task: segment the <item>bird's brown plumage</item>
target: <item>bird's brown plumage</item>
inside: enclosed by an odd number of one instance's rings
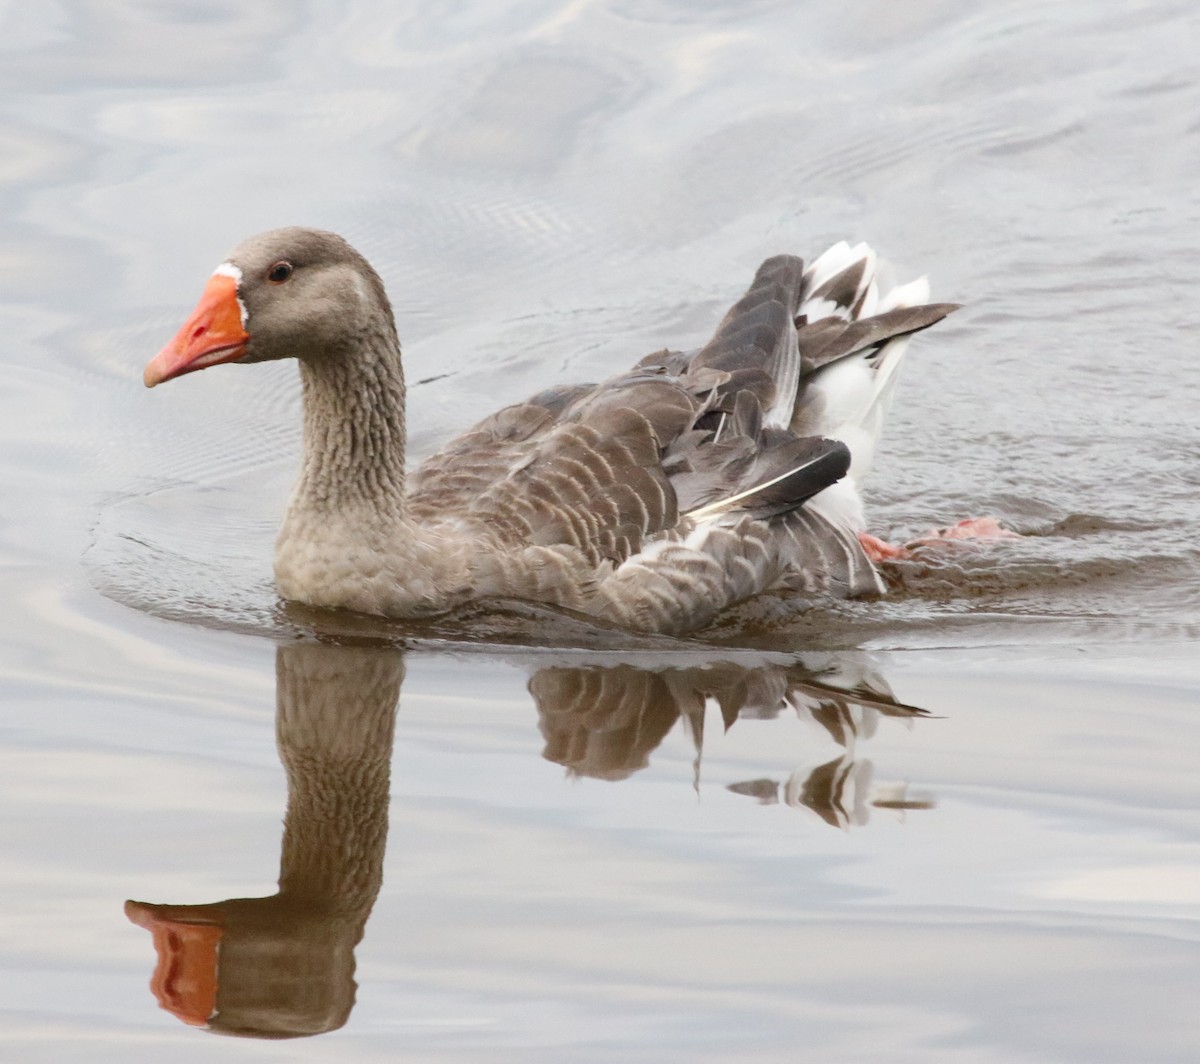
[[[284,229],[263,234],[240,245],[220,269],[234,278],[247,342],[217,356],[225,362],[297,357],[304,386],[305,452],[302,470],[277,544],[276,572],[281,594],[304,602],[396,616],[440,612],[477,598],[514,597],[566,606],[638,631],[681,631],[701,627],[727,607],[770,588],[789,587],[855,594],[879,589],[878,578],[858,543],[851,448],[836,437],[865,438],[868,461],[906,337],[937,322],[954,307],[943,304],[908,305],[924,292],[879,292],[871,251],[838,245],[808,268],[794,255],[768,259],[706,345],[691,354],[664,349],[601,384],[554,388],[498,412],[456,438],[411,473],[404,468],[404,386],[399,344],[382,284],[365,260],[338,236],[314,230]],[[182,332],[155,362],[154,381],[188,371],[188,358],[213,360]]]

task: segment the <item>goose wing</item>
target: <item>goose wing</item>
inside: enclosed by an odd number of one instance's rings
[[[580,530],[587,524],[597,535],[614,521],[624,526],[633,515],[619,502],[628,488],[650,508],[641,535],[672,528],[677,512],[712,507],[705,517],[723,511],[785,512],[841,475],[839,449],[815,440],[801,440],[789,431],[801,369],[795,322],[805,278],[802,259],[784,255],[765,260],[745,295],[726,314],[709,343],[691,355],[665,350],[645,357],[630,371],[602,384],[553,389],[488,417],[424,463],[410,478],[410,505],[415,516],[436,520],[450,515],[491,522],[503,541],[528,543],[532,522],[543,539],[560,532],[581,548],[588,545]],[[672,515],[659,499],[665,480],[679,499]]]
[[[907,336],[940,320],[951,305],[914,306],[921,284],[879,294],[873,252],[838,244],[807,269],[797,256],[776,256],[762,263],[745,295],[725,315],[708,344],[691,354],[665,350],[643,358],[631,371],[602,384],[550,391],[483,421],[426,463],[412,479],[411,509],[422,521],[465,523],[492,547],[491,558],[480,563],[481,581],[495,593],[532,595],[568,604],[635,629],[667,631],[698,627],[727,607],[775,586],[858,594],[881,592],[878,575],[857,540],[857,528],[835,507],[803,504],[841,481],[854,464],[853,448],[866,436],[868,458],[881,421],[883,401]],[[866,391],[847,400],[838,366],[851,366],[850,391]]]

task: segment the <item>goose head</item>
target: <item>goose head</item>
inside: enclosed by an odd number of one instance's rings
[[[341,237],[331,232],[290,226],[259,234],[240,243],[211,275],[196,307],[175,336],[146,366],[143,379],[147,388],[191,372],[226,363],[252,363],[293,357],[313,365],[324,360],[350,357],[369,333],[395,335],[391,310],[380,278],[366,260]]]

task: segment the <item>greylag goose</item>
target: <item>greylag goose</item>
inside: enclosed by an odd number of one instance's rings
[[[839,242],[808,266],[791,254],[767,259],[707,344],[693,352],[659,350],[604,383],[552,388],[486,418],[411,471],[405,469],[405,387],[397,331],[382,281],[366,260],[338,235],[308,228],[283,228],[255,236],[238,245],[210,278],[195,312],[144,371],[147,387],[211,366],[295,357],[301,368],[304,425],[302,465],[275,548],[276,587],[284,599],[394,618],[444,613],[473,600],[513,598],[567,608],[634,631],[676,633],[700,628],[737,603],[774,588],[858,596],[884,590],[874,563],[883,547],[868,536],[858,487],[873,455],[908,339],[954,310],[954,304],[929,304],[926,279],[890,288],[880,280],[872,250]]]

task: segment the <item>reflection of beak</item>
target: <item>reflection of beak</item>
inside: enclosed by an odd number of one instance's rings
[[[236,279],[223,273],[217,273],[210,278],[196,308],[173,339],[144,368],[145,387],[152,387],[167,380],[214,365],[238,360],[243,357],[249,336],[243,326],[241,308],[238,300]]]
[[[207,1024],[216,1012],[219,943],[225,929],[213,919],[203,922],[196,919],[172,919],[164,914],[172,908],[130,900],[125,903],[125,915],[135,924],[151,931],[157,955],[157,964],[150,986],[161,1007],[189,1025],[202,1026]]]

